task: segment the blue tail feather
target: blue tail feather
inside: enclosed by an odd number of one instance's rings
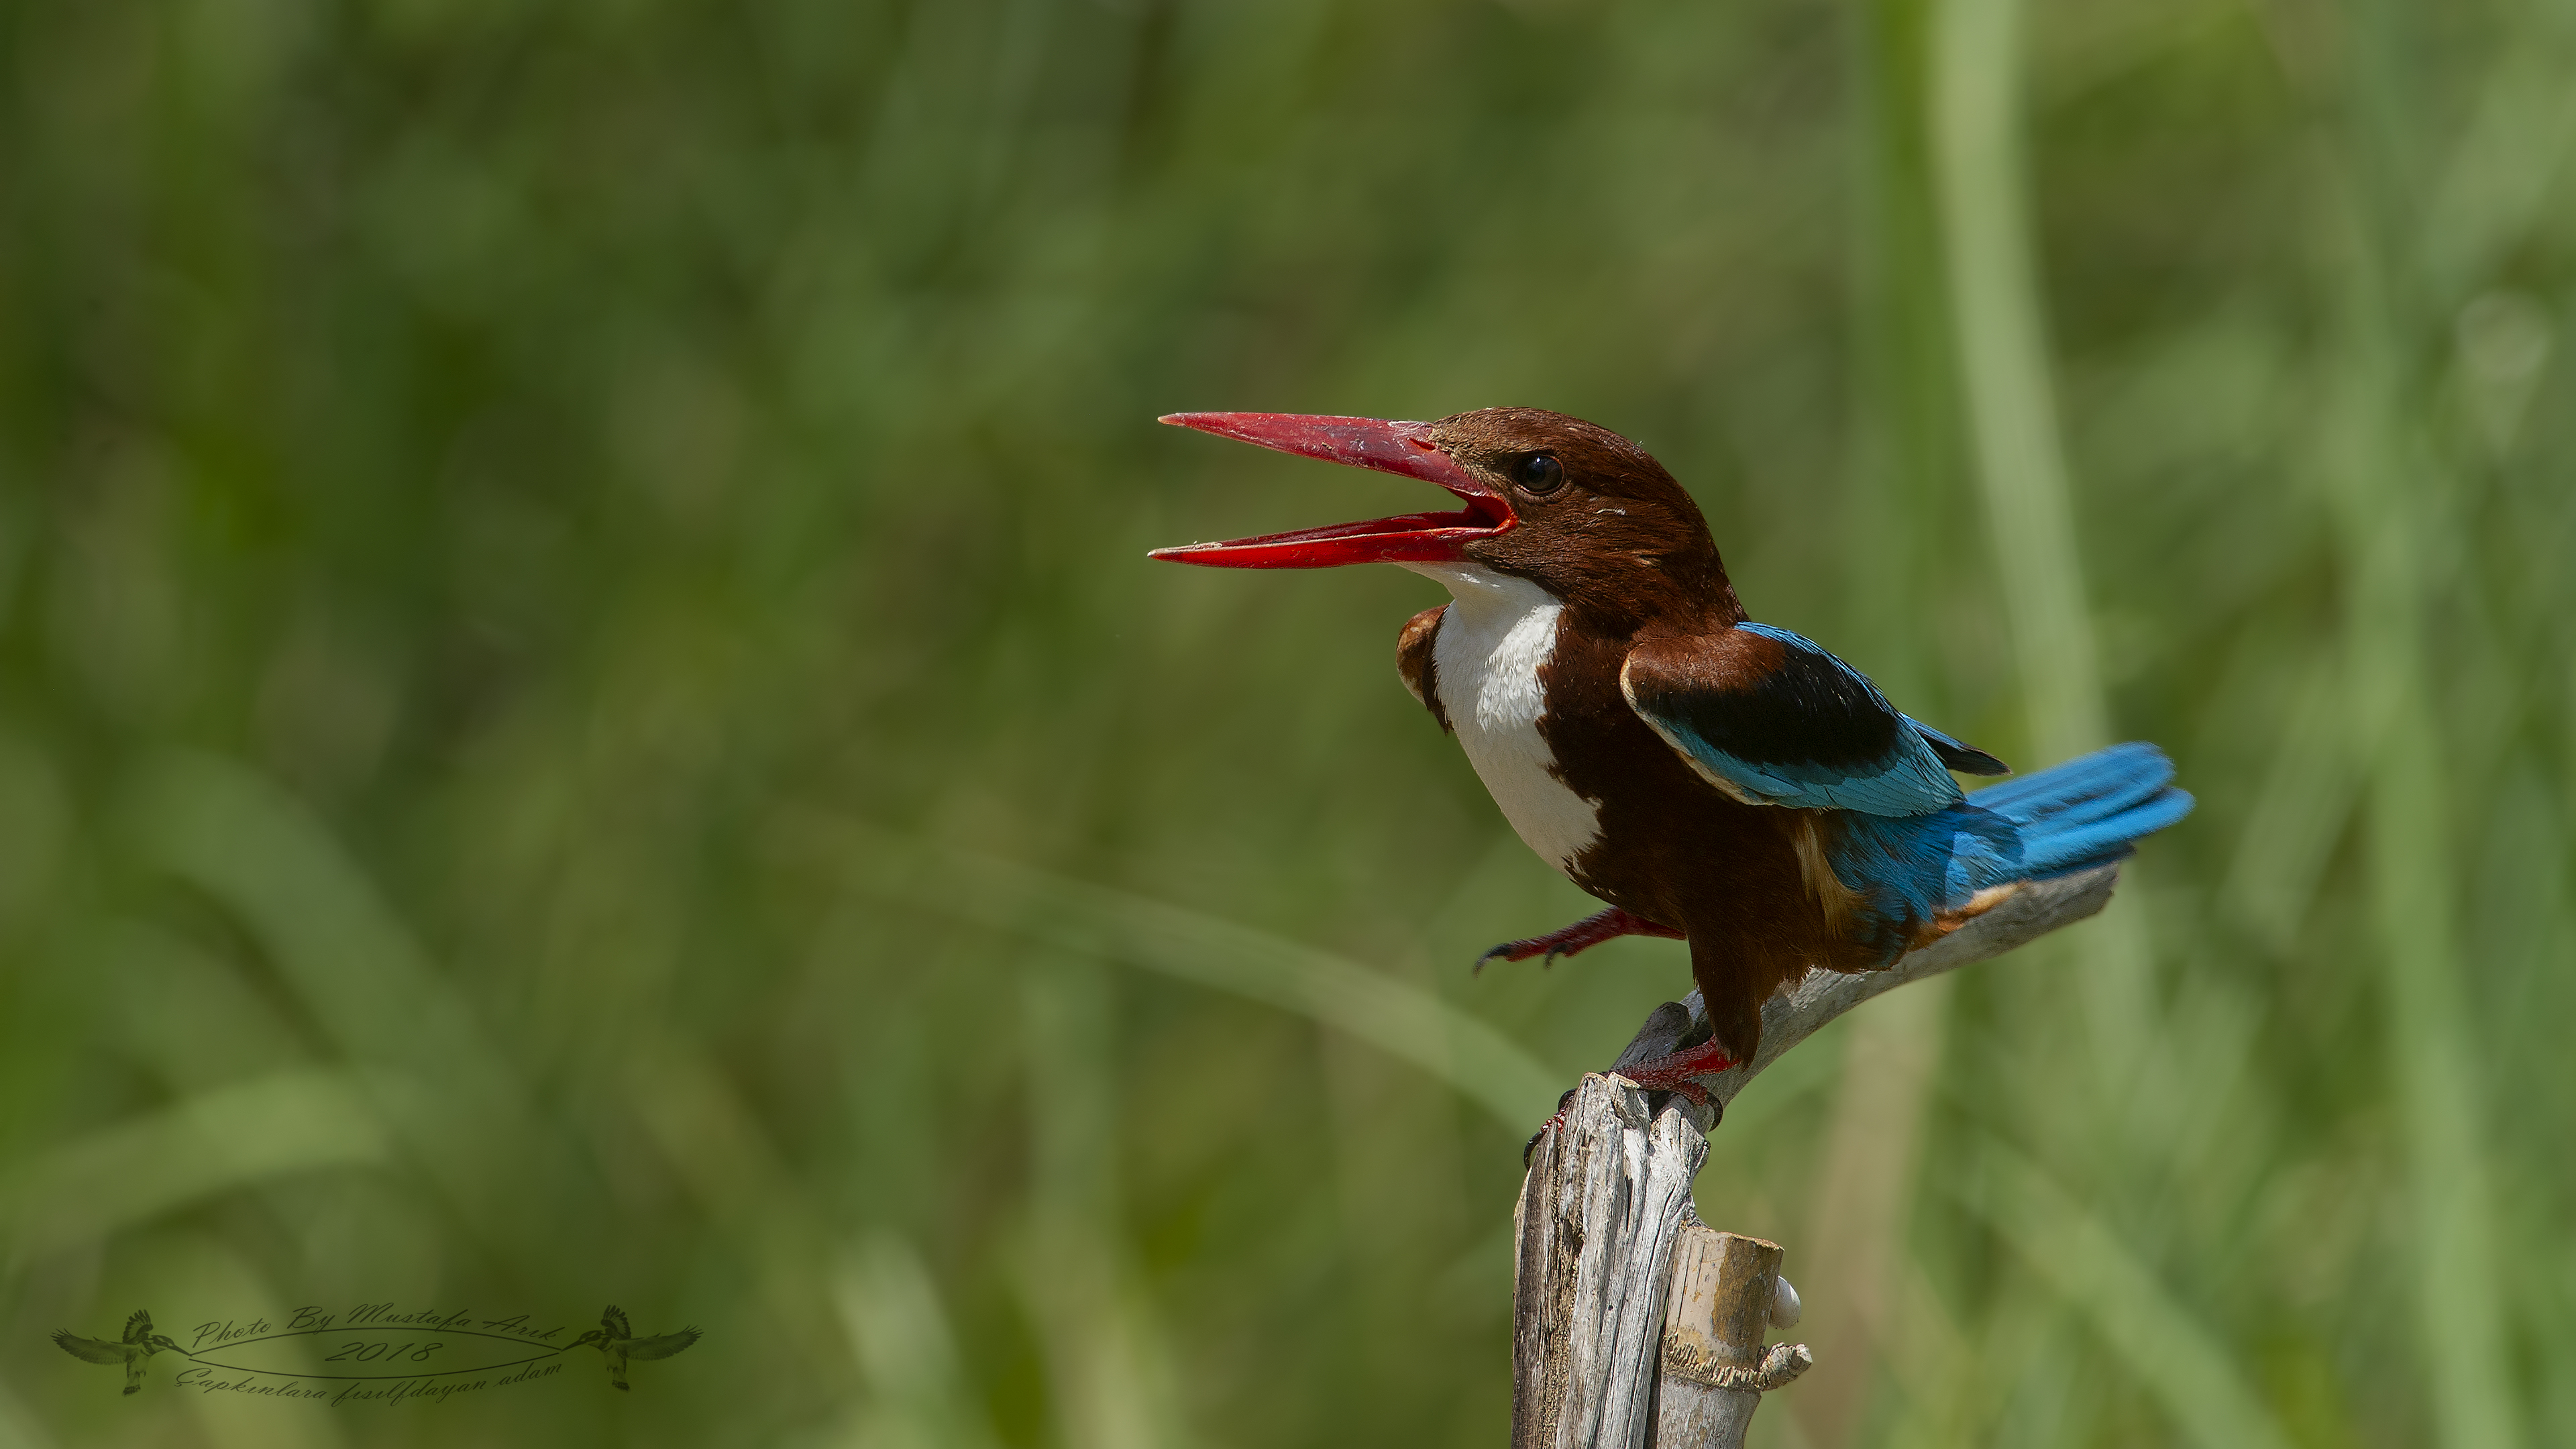
[[[2132,742],[2105,749],[2034,774],[1973,792],[1960,805],[1922,816],[1899,818],[1846,814],[1828,856],[1841,881],[1864,894],[1870,929],[1890,957],[1903,949],[1915,926],[1993,886],[2060,875],[2126,857],[2137,839],[2181,821],[2195,803],[2189,794],[2172,786],[2173,765],[2158,747]]]

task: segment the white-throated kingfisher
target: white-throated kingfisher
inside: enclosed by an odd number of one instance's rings
[[[1622,1071],[1640,1086],[1702,1095],[1692,1079],[1753,1058],[1764,999],[1814,966],[1850,973],[1882,968],[2002,902],[2028,882],[2118,859],[2192,808],[2163,753],[2148,743],[2121,744],[2024,778],[1965,795],[1950,773],[2007,774],[2000,761],[1898,712],[1863,675],[1804,637],[1748,619],[1695,502],[1645,450],[1610,430],[1546,410],[1493,407],[1427,423],[1261,413],[1185,413],[1161,421],[1289,452],[1426,480],[1456,496],[1462,508],[1155,551],[1157,560],[1238,568],[1308,568],[1390,562],[1444,583],[1453,601],[1413,616],[1398,637],[1398,666],[1410,691],[1459,742],[1505,817],[1531,849],[1610,909],[1552,934],[1499,946],[1487,958],[1567,955],[1627,933],[1686,939],[1712,1031],[1709,1042]]]

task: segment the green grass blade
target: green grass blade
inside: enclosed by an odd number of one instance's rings
[[[1065,950],[1114,959],[1302,1015],[1408,1061],[1446,1083],[1514,1130],[1527,1130],[1549,1115],[1570,1076],[1544,1064],[1490,1025],[1414,987],[1348,960],[1258,930],[1137,895],[982,855],[914,841],[869,827],[842,822],[825,828],[850,887],[892,903],[927,908],[984,926],[1025,934]]]
[[[2122,1363],[2152,1394],[2171,1422],[2201,1449],[2290,1449],[2290,1440],[2243,1377],[2236,1356],[2169,1292],[2113,1232],[2028,1159],[1994,1138],[1977,1143],[1983,1192],[1962,1190],[1961,1197],[2070,1305],[2080,1312]]]
[[[1953,314],[1971,439],[2034,749],[2052,761],[2108,742],[2101,677],[2073,513],[2032,246],[2021,140],[2022,15],[2019,0],[1940,0],[1933,44],[1932,117]]]
[[[364,1091],[344,1073],[298,1069],[198,1094],[161,1110],[72,1140],[0,1177],[0,1239],[17,1262],[80,1244],[102,1242],[164,1214],[225,1193],[314,1170],[383,1164],[388,1158],[387,1137]]]

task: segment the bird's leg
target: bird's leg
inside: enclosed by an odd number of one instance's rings
[[[1571,956],[1596,945],[1626,935],[1640,935],[1671,939],[1684,939],[1684,933],[1614,907],[1562,929],[1540,936],[1503,943],[1486,952],[1475,964],[1478,974],[1490,960],[1519,961],[1544,954],[1546,966],[1561,956]]]
[[[1708,1104],[1708,1094],[1695,1078],[1720,1073],[1739,1064],[1723,1044],[1713,1039],[1663,1056],[1617,1068],[1617,1074],[1647,1091],[1676,1091],[1696,1105]]]

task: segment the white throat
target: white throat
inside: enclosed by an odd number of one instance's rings
[[[1517,833],[1540,856],[1570,875],[1571,860],[1599,838],[1597,803],[1575,793],[1557,776],[1553,755],[1537,727],[1547,708],[1539,672],[1553,655],[1563,602],[1532,582],[1468,565],[1406,563],[1403,567],[1443,582],[1454,596],[1434,640],[1435,679],[1441,706],[1472,765]]]

